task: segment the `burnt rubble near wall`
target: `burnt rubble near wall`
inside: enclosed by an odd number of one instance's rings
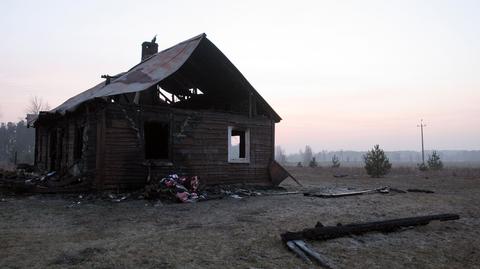
[[[0,190],[6,190],[17,194],[24,193],[54,193],[77,192],[87,191],[91,189],[93,179],[93,175],[90,173],[85,173],[81,172],[80,164],[77,163],[72,165],[69,170],[61,173],[55,171],[49,172],[39,172],[34,170],[33,167],[30,169],[18,169],[15,171],[0,170]]]
[[[68,193],[77,195],[82,193],[82,197],[90,197],[105,198],[114,202],[120,202],[125,200],[138,199],[171,203],[187,203],[227,198],[242,199],[248,197],[268,195],[288,195],[297,194],[310,197],[333,198],[356,195],[375,194],[388,194],[414,192],[436,193],[430,190],[410,189],[406,191],[386,186],[373,189],[358,190],[350,188],[337,188],[311,189],[303,192],[297,191],[287,191],[284,187],[264,186],[245,184],[204,185],[200,177],[193,175],[181,175],[173,174],[162,176],[148,177],[145,186],[139,189],[124,189],[118,188],[114,190],[110,189],[100,190],[94,184],[94,174],[82,172],[81,162],[77,162],[65,171],[43,173],[35,172],[33,166],[19,165],[16,171],[0,170],[0,191],[5,190],[15,194],[47,194]]]
[[[99,191],[93,188],[93,174],[89,173],[81,173],[77,165],[73,165],[68,171],[61,173],[55,171],[46,173],[41,173],[25,169],[18,169],[15,171],[0,170],[0,192],[8,192],[13,195],[24,194],[60,194],[75,198],[75,202],[71,206],[79,205],[85,200],[105,199],[114,202],[121,202],[127,200],[141,200],[158,201],[166,203],[187,203],[227,198],[238,199],[249,197],[267,195],[278,195],[301,194],[300,192],[286,192],[283,187],[262,186],[239,184],[220,185],[206,186],[201,184],[201,178],[194,176],[172,174],[164,177],[156,177],[152,179],[146,184],[144,188],[133,190],[105,190]]]

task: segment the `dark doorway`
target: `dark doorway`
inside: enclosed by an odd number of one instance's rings
[[[49,148],[49,154],[50,164],[49,168],[51,172],[52,171],[56,170],[55,164],[56,166],[57,152],[57,132],[55,128],[54,130],[50,131]]]
[[[84,142],[83,139],[84,127],[77,127],[75,128],[74,145],[74,160],[78,160],[81,159],[83,150],[83,146]]]
[[[169,124],[161,122],[145,122],[144,127],[145,153],[145,159],[169,159],[169,139],[170,135],[169,128]]]

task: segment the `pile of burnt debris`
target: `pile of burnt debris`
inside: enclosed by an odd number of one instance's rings
[[[75,192],[88,191],[91,185],[92,179],[92,175],[88,173],[80,173],[78,167],[75,165],[68,170],[60,173],[55,171],[44,173],[36,171],[32,166],[25,164],[17,165],[16,171],[11,171],[0,169],[0,189],[7,190],[17,193],[56,193]]]
[[[188,202],[194,202],[203,197],[198,193],[199,189],[199,178],[196,176],[179,176],[176,174],[172,174],[165,177],[157,177],[150,181],[146,186],[144,192],[144,197],[147,199],[157,199],[173,201]]]
[[[84,201],[98,199],[105,200],[109,200],[113,202],[121,202],[127,200],[134,200],[143,199],[153,201],[160,201],[163,203],[188,203],[227,198],[238,199],[249,197],[267,195],[277,195],[300,194],[300,192],[294,191],[287,191],[281,187],[247,185],[243,184],[225,185],[202,186],[199,176],[192,176],[172,174],[164,177],[154,177],[148,181],[144,188],[132,190],[116,190],[96,191],[91,188],[93,180],[93,175],[86,173],[79,173],[77,167],[73,166],[68,170],[60,173],[55,171],[46,173],[36,172],[33,167],[25,166],[19,166],[16,171],[0,170],[0,190],[8,191],[13,194],[62,194],[74,199],[76,204],[80,204]]]
[[[115,202],[119,202],[129,199],[144,199],[154,201],[187,203],[227,198],[242,199],[248,197],[259,196],[301,194],[314,198],[336,198],[350,196],[372,194],[385,194],[415,192],[433,193],[435,191],[419,189],[407,189],[406,191],[385,186],[371,189],[334,188],[310,189],[303,192],[295,191],[288,191],[281,187],[248,185],[244,184],[220,185],[207,186],[201,184],[201,179],[197,176],[172,174],[165,176],[148,177],[146,185],[142,189],[130,190],[103,191],[99,192],[92,189],[93,183],[93,174],[83,173],[80,164],[75,164],[65,171],[42,173],[35,171],[33,166],[25,165],[18,165],[15,171],[0,170],[0,190],[7,190],[13,193],[46,193],[56,194],[60,193],[87,194],[94,194],[99,198],[105,198]]]
[[[143,196],[145,199],[152,200],[159,199],[163,201],[184,202],[184,203],[201,201],[214,200],[226,198],[241,199],[254,196],[273,195],[302,194],[296,191],[290,192],[281,187],[265,186],[239,184],[206,186],[200,187],[200,179],[196,176],[180,176],[176,174],[172,174],[162,178],[155,178],[149,182],[144,189]]]

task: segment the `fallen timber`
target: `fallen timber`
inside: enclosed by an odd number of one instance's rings
[[[337,224],[337,226],[324,226],[320,223],[317,223],[316,227],[311,229],[305,229],[300,232],[287,232],[281,235],[282,239],[288,248],[295,253],[308,264],[312,265],[312,262],[309,257],[313,258],[321,267],[329,269],[334,268],[326,259],[307,244],[303,239],[326,240],[351,235],[357,235],[373,231],[388,232],[392,232],[401,228],[414,226],[425,225],[434,220],[446,221],[449,220],[455,220],[461,218],[456,214],[439,214],[417,217],[405,218],[374,222],[349,224],[347,225]]]
[[[308,228],[298,232],[286,232],[281,235],[282,241],[287,242],[293,240],[302,240],[306,239],[319,240],[324,240],[353,235],[357,235],[369,232],[377,231],[380,232],[392,232],[404,227],[427,225],[429,223],[434,220],[445,221],[452,220],[456,220],[460,218],[458,214],[440,214],[436,215],[431,215],[416,217],[404,218],[381,221],[374,222],[358,223],[343,225],[339,224],[336,226],[324,226],[318,222],[315,228]]]
[[[293,240],[287,242],[287,246],[304,260],[307,264],[312,264],[311,260],[307,257],[307,255],[313,258],[320,266],[324,268],[329,269],[333,268],[325,259],[325,258],[308,245],[305,241],[301,240]],[[290,244],[293,244],[296,249],[292,249],[292,245]]]
[[[373,189],[358,191],[351,191],[336,193],[312,193],[306,192],[305,191],[304,196],[316,197],[325,198],[334,198],[348,196],[360,195],[376,193],[380,193],[385,194],[390,192],[390,188],[388,187],[382,187],[380,188]]]
[[[435,193],[434,191],[422,189],[407,189],[407,192],[412,192],[427,193]]]

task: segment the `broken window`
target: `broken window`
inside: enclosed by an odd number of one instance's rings
[[[237,128],[230,126],[228,129],[228,161],[230,162],[245,163],[249,163],[250,151],[250,138],[249,133],[250,133],[248,129]]]
[[[145,159],[168,159],[169,155],[169,124],[160,122],[145,122],[144,127],[145,154]]]
[[[74,160],[76,160],[81,159],[83,150],[83,143],[84,145],[83,137],[84,129],[83,125],[82,127],[77,126],[75,129],[74,142]]]

